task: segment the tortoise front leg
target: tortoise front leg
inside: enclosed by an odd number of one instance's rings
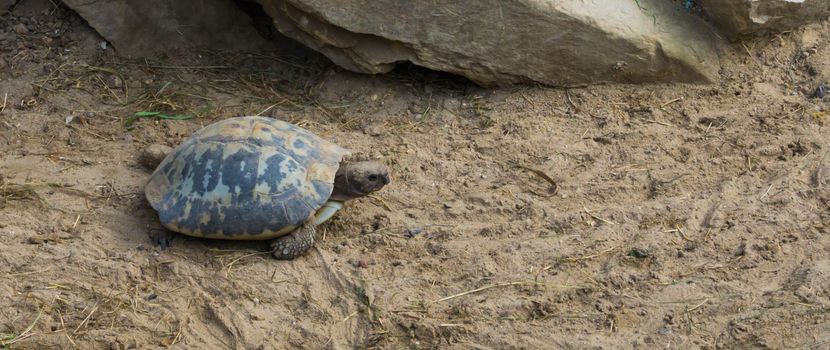
[[[159,247],[161,251],[165,250],[172,245],[172,242],[175,237],[173,233],[165,229],[150,229],[149,237],[153,243]]]
[[[314,225],[309,222],[299,227],[292,232],[286,235],[275,239],[270,242],[273,256],[277,259],[282,260],[291,260],[301,255],[311,248],[314,244],[314,237],[316,230]]]

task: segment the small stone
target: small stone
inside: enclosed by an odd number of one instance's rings
[[[448,98],[443,101],[443,106],[445,109],[452,110],[456,110],[460,108],[462,104],[461,103],[458,99],[454,98]]]
[[[644,249],[638,248],[633,248],[629,250],[628,255],[629,256],[640,259],[647,258],[651,256],[651,253]]]
[[[139,158],[139,163],[144,166],[150,169],[155,169],[158,165],[172,150],[172,148],[168,146],[157,144],[146,147]]]
[[[368,125],[363,128],[363,132],[368,135],[374,137],[381,136],[385,134],[385,129],[383,125],[379,123],[373,123]]]
[[[744,241],[742,241],[737,248],[734,254],[734,256],[742,256],[746,254],[746,242]]]
[[[413,228],[409,228],[405,231],[404,235],[409,238],[413,238],[423,232],[423,229],[419,227],[415,227]]]
[[[823,98],[826,96],[827,92],[827,87],[822,83],[816,88],[813,94],[813,97],[818,98]]]
[[[360,260],[351,260],[349,261],[351,265],[357,268],[366,268],[370,264],[367,260],[363,259],[358,259]]]
[[[22,23],[19,23],[14,26],[13,25],[13,30],[18,34],[25,34],[29,33],[29,29]]]

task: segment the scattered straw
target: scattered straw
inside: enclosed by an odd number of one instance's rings
[[[253,253],[247,254],[236,258],[226,265],[226,277],[229,277],[231,271],[234,264],[243,259],[249,257],[258,255],[262,255],[271,254],[271,252],[257,252]]]
[[[574,109],[574,110],[578,112],[579,110],[578,106],[575,104],[571,98],[569,90],[566,90],[566,98],[568,102]]]
[[[181,336],[183,327],[180,321],[178,329],[175,335],[167,347],[171,347],[176,344],[179,340]]]
[[[36,335],[36,333],[30,333],[39,320],[43,313],[43,309],[40,309],[34,321],[22,332],[19,335],[15,336],[8,340],[4,339],[0,339],[0,348],[6,348],[11,345],[26,339],[32,336]]]
[[[384,209],[388,211],[392,211],[391,207],[381,198],[375,195],[371,194],[366,196],[378,202],[384,207]]]
[[[94,313],[98,310],[99,306],[99,302],[96,301],[95,305],[93,307],[89,313],[76,328],[73,332],[72,334],[75,335],[90,319]]]

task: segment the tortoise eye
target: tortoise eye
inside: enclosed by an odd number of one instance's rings
[[[369,175],[368,178],[369,181],[373,182],[377,181],[378,177],[377,175],[373,174],[371,175]]]

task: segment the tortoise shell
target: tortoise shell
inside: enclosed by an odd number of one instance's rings
[[[145,197],[158,213],[160,222],[169,230],[196,237],[242,240],[266,240],[284,235],[311,218],[328,200],[333,190],[334,178],[341,160],[349,151],[293,124],[272,118],[247,116],[226,119],[206,126],[196,132],[166,156],[154,171],[145,188]]]

